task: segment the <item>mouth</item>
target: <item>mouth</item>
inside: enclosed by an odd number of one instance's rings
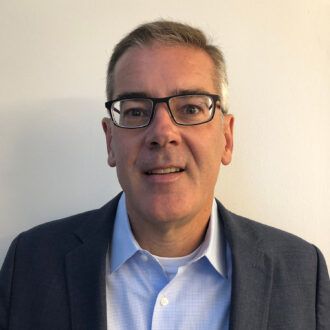
[[[184,170],[183,168],[175,167],[171,167],[167,168],[162,168],[150,170],[146,171],[145,174],[150,175],[163,175],[173,173],[183,172]]]

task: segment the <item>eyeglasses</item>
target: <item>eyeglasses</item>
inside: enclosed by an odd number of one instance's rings
[[[168,107],[171,117],[176,124],[180,125],[189,126],[202,124],[210,121],[213,119],[217,103],[220,99],[219,95],[207,94],[193,94],[191,95],[178,95],[161,98],[149,98],[145,97],[127,98],[118,99],[106,102],[105,106],[108,110],[113,123],[119,127],[131,129],[145,127],[149,125],[155,113],[155,108],[157,103],[166,103]],[[220,104],[218,109],[222,110]]]

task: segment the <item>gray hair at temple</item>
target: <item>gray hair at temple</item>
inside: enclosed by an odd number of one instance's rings
[[[226,71],[226,67],[224,57],[220,49],[216,46],[209,43],[209,41],[205,35],[201,30],[185,24],[172,21],[160,20],[140,25],[121,40],[115,47],[109,62],[107,74],[107,84],[106,89],[107,99],[110,100],[113,98],[114,72],[115,65],[121,56],[131,47],[142,47],[146,45],[149,45],[154,42],[161,42],[168,45],[183,45],[194,47],[205,51],[210,56],[214,63],[215,67],[214,79],[216,87],[220,96],[221,102],[221,107],[224,114],[228,114],[228,83]]]

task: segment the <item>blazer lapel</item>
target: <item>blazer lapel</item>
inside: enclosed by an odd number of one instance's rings
[[[232,256],[232,289],[231,302],[230,325],[230,330],[261,330],[267,328],[268,312],[272,281],[272,259],[258,247],[258,242],[257,238],[253,236],[253,232],[249,229],[247,220],[235,219],[237,216],[230,213],[218,202],[218,207],[224,226],[226,238],[230,245]]]
[[[118,196],[98,211],[98,213],[75,232],[76,237],[81,241],[81,245],[66,255],[66,271],[71,313],[72,330],[103,330],[107,329],[106,308],[106,287],[105,283],[106,269],[106,256],[113,229],[113,224],[115,217],[119,196]]]
[[[272,281],[271,276],[272,272],[271,267],[271,261],[264,255],[260,252],[247,246],[245,248],[242,246],[232,248],[233,267],[232,290],[230,330],[256,330],[267,329],[268,309],[270,300],[271,286]]]

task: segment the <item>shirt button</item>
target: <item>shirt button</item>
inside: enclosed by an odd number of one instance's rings
[[[146,262],[148,261],[148,256],[144,254],[142,254],[141,257],[142,260]]]
[[[169,305],[168,304],[169,302],[167,298],[166,297],[162,297],[160,300],[160,304],[163,306]]]

